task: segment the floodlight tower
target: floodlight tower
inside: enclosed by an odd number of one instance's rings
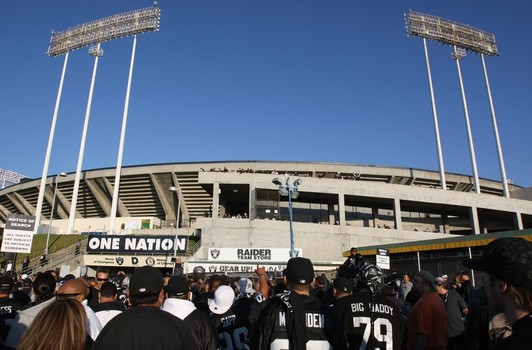
[[[484,56],[497,56],[499,55],[495,40],[495,36],[491,33],[435,16],[413,11],[409,11],[405,16],[408,35],[415,36],[423,38],[424,42],[428,39],[433,40],[445,45],[461,48],[481,56],[485,78],[496,142],[502,179],[503,193],[504,197],[509,197],[508,185],[496,118],[492,100],[491,91]]]
[[[52,36],[47,55],[54,57],[65,54],[65,59],[55,108],[43,170],[36,211],[36,218],[35,233],[39,226],[47,174],[55,129],[57,115],[68,58],[69,52],[85,47],[92,46],[89,52],[95,59],[93,74],[89,96],[82,139],[79,156],[71,208],[69,216],[68,232],[72,233],[76,211],[77,199],[85,140],[86,130],[90,113],[90,107],[98,59],[103,53],[100,47],[101,43],[106,41],[134,35],[133,56],[135,51],[137,34],[159,30],[160,11],[155,0],[154,6],[115,15],[82,24],[61,32],[52,31]],[[119,174],[121,167],[121,161],[128,107],[132,72],[132,68],[130,68],[123,122],[117,170]],[[115,192],[113,196],[113,202],[118,195],[119,177],[115,181]],[[116,206],[112,216],[116,214]],[[134,61],[132,58],[131,67]]]
[[[471,158],[473,172],[475,191],[476,193],[480,193],[479,179],[478,174],[476,161],[476,157],[474,148],[469,116],[468,107],[465,92],[462,75],[460,61],[466,56],[466,52],[464,48],[459,48],[454,44],[454,51],[451,55],[452,59],[456,61],[458,74],[462,97],[465,118]]]

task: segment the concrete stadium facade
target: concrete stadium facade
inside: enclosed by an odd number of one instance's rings
[[[532,203],[530,190],[510,184],[510,198],[504,197],[501,182],[480,179],[481,194],[475,193],[472,176],[446,173],[447,190],[440,189],[440,172],[408,168],[313,162],[233,161],[142,165],[123,167],[121,177],[116,227],[109,228],[115,168],[87,170],[82,173],[74,229],[75,233],[95,232],[106,233],[112,229],[116,234],[137,234],[186,235],[198,241],[198,248],[193,255],[185,258],[191,263],[209,263],[211,249],[289,248],[289,228],[287,198],[279,195],[278,187],[271,182],[276,177],[302,180],[298,198],[293,201],[293,225],[296,248],[320,266],[334,265],[343,260],[342,253],[352,246],[364,246],[443,238],[453,235],[469,235],[532,228]],[[48,177],[39,233],[67,233],[75,173],[62,177]],[[0,219],[4,224],[9,214],[34,215],[41,179],[32,179],[0,190]],[[51,227],[50,222],[55,191],[56,203]]]

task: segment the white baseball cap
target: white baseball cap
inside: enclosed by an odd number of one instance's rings
[[[209,309],[216,314],[223,314],[230,309],[235,299],[235,294],[232,288],[223,284],[222,286],[218,287],[214,294],[214,298],[209,305]]]

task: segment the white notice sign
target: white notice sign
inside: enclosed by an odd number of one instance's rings
[[[380,248],[377,249],[376,262],[377,266],[384,270],[390,270],[390,258],[388,249]]]
[[[33,232],[36,220],[34,216],[20,215],[12,215],[14,214],[8,216],[3,236],[1,248],[1,252],[30,253],[33,239]]]

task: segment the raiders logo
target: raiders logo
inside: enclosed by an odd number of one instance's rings
[[[122,265],[124,262],[124,258],[122,257],[116,257],[115,259],[117,264],[120,265]]]
[[[216,272],[217,268],[216,266],[210,266],[209,269],[210,272]]]
[[[220,251],[219,249],[211,249],[211,255],[213,259],[217,259],[219,257]]]
[[[155,264],[155,260],[151,257],[147,257],[149,258],[146,258],[146,265],[151,266],[153,266]]]

